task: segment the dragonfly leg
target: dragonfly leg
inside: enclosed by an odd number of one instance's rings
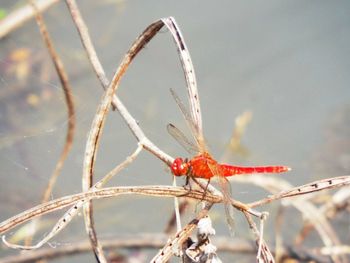
[[[201,200],[201,203],[204,199],[206,195],[208,187],[210,183],[210,180],[212,179],[208,179],[208,181],[204,189],[203,188],[204,192]]]
[[[190,186],[189,181],[190,177],[188,176],[186,176],[185,186],[189,186],[191,190],[191,184]]]
[[[183,186],[187,191],[186,193],[178,196],[179,197],[187,196],[192,190],[191,184],[189,182],[189,176],[186,176],[186,181],[184,186]]]
[[[184,187],[186,189],[188,189],[187,193],[186,193],[182,195],[180,195],[180,197],[188,195],[192,190],[192,186],[190,182],[190,178],[191,179],[202,188],[201,184],[193,177],[189,174],[187,175],[186,176],[186,181]]]
[[[191,175],[192,173],[192,168],[190,165],[189,168],[186,174],[186,181],[185,185],[188,186],[186,185],[190,185],[191,188],[191,185],[189,183],[190,178],[194,179],[193,178]],[[186,158],[185,160],[186,164],[188,161]]]
[[[199,182],[198,182],[196,178],[192,177],[191,178],[203,191],[203,195],[200,201],[202,202],[205,198],[209,184],[210,184],[210,179],[208,179],[208,181],[205,187],[203,187],[203,185]]]
[[[189,189],[191,192],[192,188],[190,182],[190,178],[194,179],[191,175],[192,169],[190,166],[189,168],[185,176],[186,176],[185,187],[189,186]],[[187,162],[187,159],[185,159],[185,162]]]
[[[183,194],[176,196],[179,197],[185,197],[186,196],[192,191],[190,187],[188,190],[188,187],[187,189],[185,185],[184,188],[184,189],[188,191],[187,192]]]
[[[210,179],[208,179],[208,181],[205,187],[203,187],[203,185],[199,182],[198,181],[196,178],[192,177],[190,178],[203,190],[203,194],[200,200],[196,205],[195,208],[196,206],[195,210],[197,211],[197,209],[198,205],[202,203],[204,200],[206,196],[208,187],[210,182]]]

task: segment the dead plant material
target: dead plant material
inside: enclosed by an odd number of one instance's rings
[[[166,244],[157,244],[160,249],[150,262],[166,262],[175,255],[179,256],[188,261],[190,251],[193,256],[204,255],[196,262],[213,262],[207,255],[216,255],[217,245],[210,240],[208,235],[203,237],[203,233],[198,224],[207,217],[210,209],[217,203],[223,203],[226,196],[211,185],[206,182],[198,179],[199,189],[189,189],[182,187],[153,185],[149,186],[103,187],[110,179],[135,160],[143,149],[148,151],[169,166],[173,163],[174,159],[156,146],[152,141],[148,139],[140,126],[117,96],[116,92],[120,82],[133,60],[164,26],[168,29],[176,45],[186,82],[190,108],[189,118],[194,121],[192,129],[199,144],[203,144],[204,140],[200,104],[195,73],[189,52],[181,32],[174,18],[170,17],[160,19],[149,25],[134,42],[124,56],[111,81],[107,79],[75,0],[65,0],[79,34],[81,41],[97,77],[100,81],[104,91],[94,117],[86,144],[82,175],[82,193],[66,196],[39,205],[12,217],[0,223],[0,234],[4,233],[23,223],[48,213],[70,206],[67,212],[60,218],[52,229],[44,238],[34,245],[30,246],[11,244],[2,236],[3,242],[10,247],[30,250],[39,248],[65,228],[83,207],[84,213],[85,227],[89,237],[92,248],[98,262],[107,262],[108,257],[104,253],[103,248],[109,245],[99,239],[94,226],[92,200],[115,197],[122,195],[142,195],[163,198],[167,197],[200,200],[203,206],[188,224],[178,230],[174,236],[168,238]],[[260,212],[255,209],[269,203],[282,200],[285,204],[289,202],[310,220],[314,220],[313,224],[326,246],[315,255],[308,250],[307,257],[315,259],[322,254],[331,255],[333,262],[347,262],[344,255],[348,250],[344,248],[326,216],[322,213],[310,202],[301,198],[307,194],[345,186],[350,184],[350,176],[341,176],[320,180],[296,187],[282,180],[268,180],[264,177],[263,182],[255,181],[249,183],[255,183],[271,192],[269,196],[248,204],[229,198],[229,205],[243,213],[255,240],[256,245],[255,250],[257,262],[275,262],[274,252],[270,248],[264,237],[264,223],[268,218],[268,213],[264,211]],[[99,182],[94,182],[95,161],[104,126],[111,106],[115,108],[121,115],[137,141],[137,147],[125,160],[109,172]],[[72,140],[72,136],[74,128],[74,110],[69,88],[59,61],[39,13],[40,6],[36,12],[38,21],[58,73],[65,91],[69,111],[68,120],[69,126],[66,145],[61,156],[70,148],[68,141]],[[278,258],[281,259],[293,253],[303,254],[304,250],[284,250],[284,246],[280,243],[278,247]],[[240,139],[246,126],[250,119],[248,114],[234,136],[236,140],[235,144],[239,145]],[[148,240],[139,247],[148,247],[152,245],[152,241]],[[193,241],[190,237],[197,229],[197,240]],[[261,224],[259,229],[253,217],[257,218]],[[59,174],[60,161],[56,166]],[[191,251],[191,244],[197,244]],[[175,213],[178,221],[180,213]],[[216,230],[212,229],[211,235],[215,234]],[[255,179],[254,175],[246,181]],[[180,105],[180,109],[185,106]],[[295,256],[293,258],[303,258]]]

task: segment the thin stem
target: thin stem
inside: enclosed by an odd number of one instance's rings
[[[206,205],[198,214],[195,219],[191,220],[187,225],[172,238],[168,241],[166,245],[160,250],[150,262],[154,263],[163,262],[167,262],[177,249],[178,250],[182,250],[182,245],[189,237],[195,229],[200,219],[204,218],[208,213],[213,204],[214,203],[210,202],[206,204]]]
[[[257,260],[257,262],[265,262],[274,263],[275,261],[273,256],[269,248],[266,243],[262,237],[262,233],[260,233],[253,219],[250,214],[245,211],[243,211],[244,214],[251,229],[252,230],[255,237],[256,243],[258,247]]]
[[[52,41],[42,16],[36,2],[32,0],[30,2],[33,8],[38,26],[44,42],[46,46],[60,80],[61,84],[65,97],[67,108],[67,112],[68,124],[66,138],[64,146],[58,161],[54,170],[50,178],[42,199],[42,204],[48,201],[58,177],[60,174],[64,163],[67,157],[72,146],[74,135],[76,123],[75,109],[73,100],[72,89],[69,83],[68,76],[63,65],[63,63],[55,49]],[[26,240],[27,245],[31,242],[31,237],[30,234]],[[39,222],[33,220],[33,224],[34,230]]]
[[[162,186],[130,186],[126,187],[111,187],[93,190],[72,195],[65,196],[36,206],[14,216],[0,223],[0,234],[1,234],[25,222],[34,218],[63,208],[77,203],[82,200],[86,201],[88,200],[115,197],[120,195],[133,194],[149,196],[170,197],[184,197],[196,200],[204,200],[213,203],[220,203],[223,201],[222,197],[208,193],[203,198],[203,192],[194,190],[190,191],[182,187]]]
[[[71,14],[73,20],[80,36],[81,41],[87,53],[88,58],[92,67],[95,72],[101,83],[103,88],[105,89],[111,84],[107,78],[104,70],[96,53],[94,46],[90,37],[85,23],[81,15],[77,5],[74,0],[66,0],[67,5]],[[142,130],[136,121],[128,111],[119,98],[113,93],[112,105],[117,109],[140,144],[144,145],[144,148],[169,165],[175,160],[170,156],[162,151],[147,138]],[[159,27],[160,20],[152,24],[157,23]],[[140,49],[143,47],[142,45]]]
[[[24,249],[29,250],[36,249],[40,247],[47,242],[65,228],[69,223],[78,213],[81,207],[89,201],[89,200],[82,199],[73,205],[58,221],[49,233],[36,244],[31,246],[25,245],[24,246],[20,245],[12,244],[6,241],[6,245],[13,248]],[[120,164],[111,171],[103,178],[92,187],[91,190],[95,190],[101,188],[105,184],[115,175],[123,169],[129,164],[132,163],[141,151],[143,146],[139,145],[132,155],[127,157],[125,161]],[[97,256],[100,261],[102,256],[98,254]],[[102,253],[98,251],[97,253]]]

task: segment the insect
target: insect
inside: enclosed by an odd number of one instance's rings
[[[227,177],[242,174],[265,173],[279,173],[286,172],[291,170],[291,168],[287,166],[254,166],[252,167],[236,166],[228,164],[221,164],[216,161],[208,152],[204,152],[195,156],[189,160],[181,158],[180,157],[175,159],[171,166],[172,173],[176,176],[181,176],[185,175],[190,177],[201,178],[210,180],[213,176],[222,176]]]
[[[192,143],[181,131],[172,124],[168,124],[167,129],[170,134],[186,149],[190,152],[194,152],[197,154],[190,159],[184,159],[179,157],[174,160],[170,167],[172,173],[176,176],[187,176],[187,179],[192,178],[196,181],[196,178],[208,180],[208,185],[212,178],[217,178],[224,198],[226,218],[230,228],[232,231],[233,225],[233,219],[229,207],[231,195],[230,196],[228,177],[241,174],[264,173],[279,173],[291,171],[291,167],[279,165],[277,166],[255,166],[249,167],[218,163],[210,154],[204,140],[201,132],[199,132],[195,122],[179,98],[173,90],[170,90],[175,100],[183,114],[186,121],[191,131],[196,143]]]
[[[168,124],[167,128],[169,133],[186,149],[190,152],[196,152],[197,154],[190,159],[184,159],[179,157],[174,160],[170,167],[172,172],[176,176],[186,176],[205,179],[209,180],[215,176],[222,177],[227,177],[241,174],[264,173],[279,173],[291,171],[291,168],[287,166],[254,166],[250,167],[240,166],[236,166],[228,164],[223,164],[219,163],[210,155],[203,138],[198,137],[198,135],[195,131],[195,124],[179,98],[173,90],[170,90],[175,100],[182,112],[192,132],[193,137],[195,138],[196,144],[194,144],[177,128],[172,124]]]

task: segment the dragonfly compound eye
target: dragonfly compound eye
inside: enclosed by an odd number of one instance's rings
[[[184,164],[186,164],[183,160],[182,158],[176,158],[173,163],[172,162],[171,169],[172,173],[176,176],[181,176],[186,174],[187,172],[187,166]]]

